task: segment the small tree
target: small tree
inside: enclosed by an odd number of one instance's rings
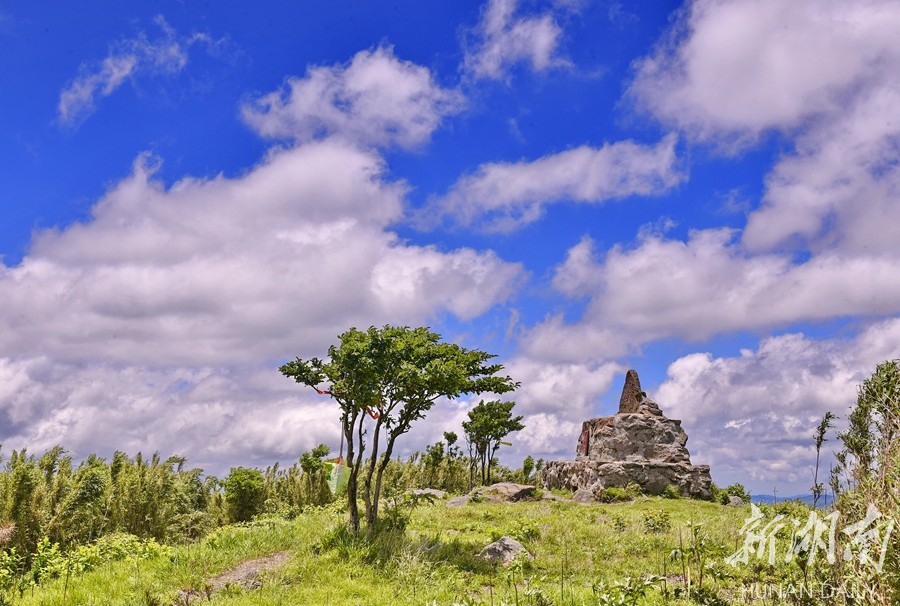
[[[534,470],[535,462],[532,456],[528,455],[523,461],[522,470],[522,474],[523,482],[528,483],[531,479],[531,475]]]
[[[229,475],[224,481],[225,495],[229,519],[234,522],[247,521],[263,511],[266,495],[264,477],[260,470],[241,467],[231,468]]]
[[[328,362],[315,358],[304,360],[299,358],[280,367],[282,374],[320,391],[319,384],[330,383],[327,393],[340,405],[342,430],[347,447],[347,460],[350,465],[347,492],[350,526],[357,533],[361,525],[356,497],[361,493],[365,506],[366,523],[371,531],[376,528],[384,472],[390,461],[397,438],[410,430],[413,423],[423,417],[440,397],[452,399],[468,393],[507,393],[518,386],[510,377],[497,376],[503,365],[489,363],[494,355],[442,342],[440,335],[423,327],[417,328],[385,326],[362,331],[352,328],[339,336],[340,345],[328,348]],[[364,454],[368,447],[370,456],[364,462]],[[360,472],[363,484],[360,491]]]
[[[305,481],[306,502],[315,505],[319,505],[327,502],[330,495],[324,472],[325,468],[324,458],[329,454],[330,450],[326,445],[320,444],[310,451],[301,455],[299,462]]]
[[[481,484],[489,483],[495,454],[503,442],[502,441],[509,433],[523,429],[522,416],[513,417],[512,412],[515,402],[503,402],[496,400],[486,402],[482,400],[468,414],[469,420],[462,423],[469,447],[473,473],[476,466],[480,471]]]
[[[811,489],[813,498],[813,508],[817,507],[817,503],[820,497],[824,494],[825,488],[824,484],[818,481],[818,476],[820,461],[820,453],[822,445],[827,440],[825,436],[828,430],[833,426],[833,421],[837,418],[832,412],[827,411],[817,427],[816,432],[814,436],[816,452],[816,462],[814,474],[814,482]]]

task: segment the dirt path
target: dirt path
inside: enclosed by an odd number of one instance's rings
[[[209,598],[212,594],[230,586],[237,586],[247,589],[255,589],[261,587],[262,583],[261,579],[262,573],[279,567],[285,563],[290,557],[288,552],[280,552],[265,557],[242,562],[233,568],[219,575],[206,579],[206,587],[204,592],[193,590],[188,591],[182,590],[179,594],[176,602],[177,606],[193,604],[196,599]]]

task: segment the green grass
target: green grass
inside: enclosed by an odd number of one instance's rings
[[[176,548],[172,557],[133,562],[119,561],[67,581],[59,578],[13,601],[21,606],[104,605],[151,606],[176,604],[179,590],[205,591],[206,579],[226,571],[240,562],[287,550],[291,557],[283,567],[265,575],[261,589],[247,590],[232,588],[213,594],[209,604],[235,605],[424,605],[483,604],[597,604],[590,586],[600,581],[612,582],[649,574],[660,575],[670,551],[679,544],[679,531],[686,541],[688,522],[701,522],[708,541],[730,554],[737,547],[741,525],[749,511],[698,501],[651,498],[623,504],[584,505],[547,501],[520,503],[478,503],[459,508],[447,508],[440,502],[414,510],[406,533],[385,534],[377,541],[353,539],[339,530],[344,515],[335,509],[312,512],[291,521],[276,520],[245,527],[227,527],[196,544]],[[476,554],[498,535],[517,536],[536,558],[533,563],[496,569],[478,560]],[[646,510],[667,512],[672,526],[667,532],[648,533],[643,521]],[[663,604],[662,596],[655,588],[641,604]],[[666,563],[666,575],[681,575],[680,564]],[[689,603],[669,599],[668,604]]]

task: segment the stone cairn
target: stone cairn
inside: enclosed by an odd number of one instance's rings
[[[589,419],[583,423],[574,461],[553,461],[546,464],[542,473],[543,485],[547,488],[563,488],[581,492],[588,491],[598,498],[605,488],[625,486],[634,482],[647,494],[661,494],[670,486],[674,486],[682,495],[704,499],[711,499],[711,479],[708,465],[691,465],[689,453],[685,446],[688,438],[679,421],[666,418],[657,404],[642,391],[637,371],[628,370],[617,415]]]

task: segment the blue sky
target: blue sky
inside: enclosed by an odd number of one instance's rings
[[[514,397],[527,425],[502,458],[514,466],[528,453],[547,458],[572,457],[581,420],[614,411],[625,370],[633,367],[668,416],[683,419],[694,463],[709,463],[717,483],[743,482],[756,492],[804,492],[812,482],[812,430],[827,409],[845,416],[859,382],[900,346],[900,247],[896,242],[900,109],[900,9],[895,3],[756,0],[632,3],[580,0],[487,2],[274,4],[261,8],[235,2],[118,4],[95,8],[62,3],[0,7],[1,158],[0,294],[0,444],[39,451],[61,443],[79,456],[123,450],[177,452],[216,474],[231,465],[289,461],[322,440],[337,448],[337,416],[333,406],[286,381],[274,368],[287,358],[321,355],[344,328],[383,324],[430,325],[448,339],[496,353],[522,387]],[[456,429],[473,401],[443,403],[404,443],[407,453]]]

